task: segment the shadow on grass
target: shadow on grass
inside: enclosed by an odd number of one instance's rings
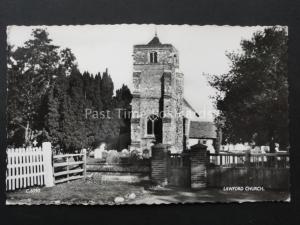
[[[205,202],[234,202],[257,201],[286,201],[290,196],[288,191],[271,191],[271,190],[251,192],[241,191],[224,191],[221,189],[209,189],[193,190],[188,188],[168,187],[162,187],[154,185],[152,182],[144,181],[137,183],[111,182],[106,182],[82,180],[78,180],[67,183],[60,184],[50,188],[38,188],[39,192],[31,193],[27,191],[35,188],[21,190],[12,192],[7,192],[7,201],[17,204],[47,204],[55,202],[59,202],[59,204],[110,204],[114,204],[114,198],[120,196],[125,198],[125,204],[130,201],[125,197],[132,193],[135,193],[137,204],[143,203],[147,204],[156,203],[172,203]]]

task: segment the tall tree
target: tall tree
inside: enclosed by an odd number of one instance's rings
[[[101,83],[101,97],[104,109],[105,110],[107,110],[111,108],[112,104],[113,95],[114,87],[113,82],[109,74],[108,75],[108,70],[106,69],[107,70],[103,73]]]
[[[118,118],[113,108],[117,106],[128,109],[130,107],[131,95],[129,90],[125,85],[121,89],[117,91],[116,98],[113,97],[114,86],[111,78],[106,69],[102,76],[99,72],[95,75],[85,72],[82,75],[78,69],[75,57],[69,48],[61,49],[57,46],[53,45],[46,30],[41,29],[37,29],[32,31],[32,38],[26,42],[23,47],[14,48],[9,45],[8,50],[8,104],[7,108],[8,122],[8,141],[10,145],[19,146],[25,144],[29,146],[34,138],[40,142],[47,140],[51,142],[54,148],[60,151],[69,152],[73,152],[85,147],[97,146],[102,141],[106,141],[111,142],[113,148],[118,147],[117,141],[120,134],[120,126],[124,124],[122,119]],[[84,117],[86,108],[96,111],[100,114],[102,110],[107,110],[111,111],[110,115],[105,119],[97,118],[88,120]]]
[[[54,131],[54,127],[58,126],[59,121],[58,112],[63,94],[66,77],[77,65],[75,61],[75,57],[72,53],[70,49],[64,49],[60,51],[58,46],[53,45],[51,40],[47,31],[43,29],[35,29],[32,33],[32,39],[25,42],[23,47],[19,47],[15,49],[9,47],[8,52],[8,110],[9,118],[8,122],[9,140],[16,134],[20,135],[17,138],[27,145],[35,138],[39,132],[45,128],[47,132]],[[24,138],[19,137],[21,135]]]
[[[210,80],[211,86],[217,89],[218,93],[215,99],[217,109],[221,112],[216,119],[222,127],[225,141],[232,142],[254,142],[259,145],[269,144],[271,153],[275,151],[275,142],[279,143],[284,149],[288,144],[288,102],[287,49],[288,49],[287,42],[288,38],[285,28],[273,27],[254,33],[252,40],[245,40],[241,41],[242,53],[230,53],[227,55],[231,62],[231,68],[228,74],[217,76],[212,76]]]
[[[16,116],[10,118],[8,127],[21,127],[24,131],[24,138],[25,144],[29,144],[33,133],[35,118],[37,116],[38,108],[41,103],[41,98],[46,92],[52,82],[57,70],[59,62],[58,47],[51,44],[51,40],[48,35],[47,31],[42,29],[37,29],[32,32],[32,38],[24,43],[24,47],[20,47],[14,50],[10,49],[8,53],[8,69],[9,89],[13,91],[15,85],[14,81],[17,81],[12,76],[16,76],[19,83],[17,94],[10,93],[9,97],[12,102],[18,102],[18,115],[12,114]],[[8,110],[11,110],[10,106],[8,106]]]
[[[114,106],[118,111],[118,116],[121,121],[120,132],[118,144],[118,148],[120,149],[127,148],[129,144],[130,146],[131,140],[131,107],[132,95],[129,88],[125,85],[123,85],[120,89],[116,90],[116,94],[114,98]]]

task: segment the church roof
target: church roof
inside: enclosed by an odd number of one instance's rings
[[[151,47],[149,48],[154,47],[174,47],[170,44],[162,44],[156,34],[148,44],[142,44],[134,45],[134,47],[140,47],[147,48]]]
[[[161,45],[161,43],[158,37],[156,36],[147,44],[150,45]]]
[[[197,113],[195,109],[189,104],[185,98],[183,100],[185,106],[194,112]]]
[[[201,121],[191,121],[190,124],[189,138],[206,139],[215,139],[217,136],[217,129],[214,123],[213,122]]]

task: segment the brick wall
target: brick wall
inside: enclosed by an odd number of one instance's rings
[[[206,146],[201,144],[197,144],[197,145],[192,146],[190,151],[191,171],[191,188],[195,189],[207,187],[207,176],[206,172],[207,154]]]
[[[151,180],[155,183],[161,185],[167,185],[168,183],[168,154],[167,145],[161,144],[157,144],[152,147],[151,169]]]

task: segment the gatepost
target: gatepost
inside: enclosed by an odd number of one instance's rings
[[[199,143],[198,144],[191,146],[190,154],[191,170],[191,188],[194,189],[205,188],[207,184],[206,170],[207,158],[207,146]]]
[[[152,147],[151,169],[151,180],[156,183],[160,185],[164,186],[168,184],[168,158],[169,156],[168,149],[167,145],[159,143],[153,146]]]
[[[45,176],[44,174],[45,180],[45,185],[46,187],[50,187],[54,186],[54,178],[53,173],[52,160],[52,156],[51,143],[49,142],[43,142],[42,145],[42,150],[44,154],[44,170]]]

